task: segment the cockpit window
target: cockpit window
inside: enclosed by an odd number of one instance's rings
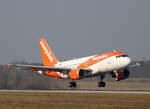
[[[130,57],[127,55],[117,55],[116,58],[125,57]]]

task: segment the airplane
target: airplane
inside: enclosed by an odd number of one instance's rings
[[[99,87],[105,87],[106,85],[106,83],[102,80],[105,78],[105,74],[109,73],[110,75],[118,81],[123,80],[128,78],[130,74],[129,67],[135,65],[131,65],[131,60],[130,58],[126,53],[118,51],[115,51],[96,55],[74,59],[66,61],[59,62],[51,50],[46,42],[46,40],[40,37],[39,42],[44,66],[32,65],[12,64],[8,64],[8,67],[19,67],[23,69],[24,70],[36,71],[37,72],[40,74],[57,78],[66,79],[71,79],[71,81],[69,83],[69,87],[71,88],[75,88],[77,85],[75,81],[76,80],[80,80],[85,78],[89,78],[95,76],[99,76],[100,78],[100,80],[97,85]],[[140,65],[139,63],[136,65]]]

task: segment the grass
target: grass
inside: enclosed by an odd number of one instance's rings
[[[14,92],[0,92],[0,109],[142,109],[149,109],[150,107],[150,94],[117,94],[99,93],[48,93],[30,92],[24,93],[26,92],[18,92],[20,93]]]

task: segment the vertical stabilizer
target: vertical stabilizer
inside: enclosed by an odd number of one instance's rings
[[[42,58],[43,58],[43,62],[44,66],[51,66],[51,67],[58,63],[58,62],[51,50],[45,40],[46,39],[41,38],[39,41],[40,46],[41,50]]]

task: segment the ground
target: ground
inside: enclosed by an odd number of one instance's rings
[[[41,92],[0,92],[0,108],[3,109],[141,109],[141,108],[145,109],[149,109],[150,105],[150,94],[129,94],[125,93],[121,94],[122,93],[76,93],[74,92],[70,93],[64,92],[66,93],[60,92],[62,93],[49,92],[45,92],[39,93]]]

